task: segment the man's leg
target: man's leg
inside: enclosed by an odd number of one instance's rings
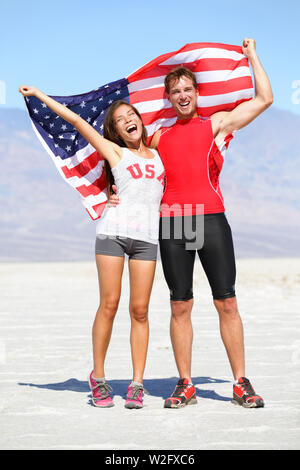
[[[185,249],[185,242],[181,242],[173,239],[164,240],[160,239],[160,250],[163,269],[166,281],[170,290],[171,306],[171,311],[170,332],[174,355],[180,378],[176,387],[171,397],[166,400],[164,406],[168,408],[179,408],[186,405],[197,403],[195,387],[191,384],[191,363],[193,332],[191,318],[191,312],[193,304],[193,293],[192,289],[193,279],[193,271],[195,256],[195,251],[189,251]]]
[[[161,258],[164,275],[170,291],[171,311],[170,332],[174,355],[180,378],[186,378],[191,379],[191,356],[193,333],[191,318],[191,312],[193,304],[193,292],[192,288],[193,282],[193,272],[195,256],[195,251],[187,251],[185,248],[185,243],[178,240],[168,239],[166,240],[160,240],[160,248]]]
[[[259,408],[264,406],[264,402],[261,396],[257,395],[250,382],[245,376],[244,338],[242,322],[238,310],[234,287],[235,281],[235,261],[231,230],[224,214],[213,214],[205,218],[205,241],[203,249],[198,252],[211,287],[214,300],[214,304],[219,314],[220,330],[222,339],[225,347],[235,380],[233,387],[233,402],[247,408]]]
[[[238,310],[235,294],[235,282],[236,272],[234,251],[231,230],[226,218],[223,214],[212,214],[205,216],[204,229],[204,245],[202,249],[198,251],[199,256],[211,287],[214,300],[214,304],[219,314],[220,330],[221,335],[235,379],[245,375],[244,345],[243,328],[241,319]]]
[[[219,320],[221,337],[223,341],[235,380],[245,376],[244,342],[243,327],[239,313],[237,304],[236,297],[233,297],[221,300],[214,300],[214,304],[219,314]]]
[[[196,394],[196,389],[192,383],[191,374],[192,348],[193,336],[193,331],[191,319],[191,313],[193,305],[193,298],[185,301],[171,301],[171,307],[172,311],[170,325],[170,332],[174,356],[180,378],[171,396],[166,399],[164,405],[165,408],[181,408],[188,405],[197,403]]]
[[[193,305],[193,299],[185,301],[171,301],[171,306],[172,312],[170,326],[170,332],[173,350],[176,363],[180,378],[187,378],[191,384],[191,363],[192,353],[193,331],[191,319],[191,313]]]

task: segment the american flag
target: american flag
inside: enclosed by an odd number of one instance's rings
[[[148,132],[149,141],[158,128],[172,126],[176,120],[176,114],[164,93],[164,77],[176,66],[183,65],[195,73],[198,85],[199,96],[198,101],[198,115],[206,117],[218,111],[230,111],[242,102],[253,98],[253,84],[247,58],[243,55],[241,47],[237,46],[213,43],[194,43],[186,45],[177,51],[162,55],[151,61],[127,77],[110,83],[87,93],[67,97],[51,96],[56,100],[78,114],[95,128],[102,135],[105,112],[114,101],[121,99],[133,104],[139,111]],[[78,132],[74,127],[54,113],[36,97],[26,97],[25,101],[33,128],[44,147],[50,155],[63,179],[77,190],[85,207],[91,218],[95,220],[100,217],[107,200],[103,158]]]

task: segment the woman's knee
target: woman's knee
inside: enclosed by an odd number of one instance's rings
[[[109,297],[102,299],[101,298],[100,305],[98,311],[98,312],[108,318],[114,318],[118,309],[119,301],[119,297]]]
[[[140,304],[136,304],[130,305],[130,314],[133,319],[138,322],[143,323],[147,322],[148,318],[148,305],[142,303]]]

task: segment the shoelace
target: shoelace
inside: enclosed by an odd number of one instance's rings
[[[98,388],[101,395],[101,398],[106,398],[109,396],[109,392],[112,392],[113,390],[111,386],[105,382],[98,382],[96,386],[92,389],[92,391],[96,390]]]
[[[132,393],[130,398],[134,400],[136,400],[137,399],[139,394],[141,390],[146,394],[149,395],[149,392],[141,385],[134,384],[133,386],[132,384]]]
[[[250,396],[251,395],[255,395],[255,392],[249,380],[245,379],[247,380],[244,379],[243,383],[239,385],[243,386],[242,387],[244,391],[245,389],[246,394]]]
[[[186,389],[187,385],[180,381],[176,386],[174,392],[173,391],[173,396],[180,396],[182,392]]]

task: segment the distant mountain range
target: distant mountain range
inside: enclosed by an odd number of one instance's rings
[[[94,260],[95,223],[91,220],[74,190],[62,180],[53,163],[33,132],[27,113],[19,109],[9,109],[2,107],[0,111],[0,159],[1,163],[0,184],[0,262]],[[244,129],[236,134],[226,155],[220,183],[225,201],[226,213],[232,227],[237,257],[267,257],[300,256],[300,203],[299,148],[298,139],[300,124],[299,116],[272,107]]]

